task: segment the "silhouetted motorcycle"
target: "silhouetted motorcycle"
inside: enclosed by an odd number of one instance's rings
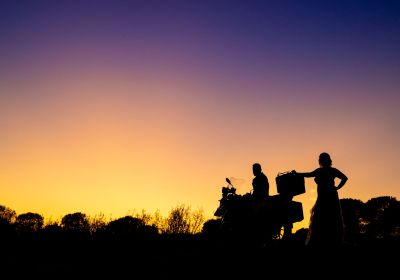
[[[272,239],[280,239],[286,237],[290,237],[293,223],[298,222],[303,220],[303,211],[301,203],[292,200],[294,196],[301,194],[305,192],[305,187],[304,178],[296,174],[287,172],[278,174],[276,178],[276,182],[278,194],[268,197],[265,201],[256,203],[253,198],[251,192],[243,195],[236,194],[236,189],[228,178],[226,178],[227,186],[222,187],[222,197],[219,201],[220,203],[214,215],[220,218],[221,224],[221,232],[223,236],[238,238],[258,238],[261,243]]]

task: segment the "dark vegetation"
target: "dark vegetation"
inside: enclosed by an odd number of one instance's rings
[[[145,212],[110,220],[101,215],[95,217],[91,217],[79,212],[65,215],[60,221],[45,221],[44,217],[37,213],[25,213],[17,215],[15,211],[5,206],[0,206],[0,218],[1,274],[9,276],[3,279],[84,278],[89,279],[106,276],[115,279],[225,279],[253,278],[260,275],[265,279],[277,273],[282,277],[318,277],[316,270],[327,270],[331,276],[341,276],[345,273],[359,277],[377,273],[381,276],[395,275],[399,259],[400,229],[400,201],[393,197],[385,196],[370,199],[367,203],[356,199],[340,199],[346,228],[345,243],[341,248],[323,248],[310,250],[303,245],[308,231],[305,227],[295,232],[291,238],[286,240],[278,238],[263,247],[253,243],[251,236],[241,240],[228,239],[220,230],[220,219],[205,220],[201,210],[193,211],[188,206],[180,205],[172,209],[165,219],[158,212],[152,215]]]

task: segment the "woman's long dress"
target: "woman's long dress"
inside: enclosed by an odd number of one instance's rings
[[[325,167],[323,168],[319,168],[313,172],[315,172],[315,181],[317,184],[317,190],[318,196],[316,202],[311,211],[309,230],[306,242],[307,245],[314,246],[335,246],[339,245],[343,242],[344,226],[342,213],[338,193],[335,187],[334,179],[343,175],[339,170],[331,167]]]

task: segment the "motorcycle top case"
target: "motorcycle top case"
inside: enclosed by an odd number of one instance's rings
[[[295,173],[280,173],[276,178],[277,191],[278,193],[283,195],[294,196],[305,193],[305,182],[304,177],[299,175]]]

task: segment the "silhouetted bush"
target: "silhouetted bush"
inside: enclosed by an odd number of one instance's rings
[[[70,233],[78,234],[79,233],[89,233],[89,223],[85,213],[77,212],[75,213],[66,215],[62,218],[61,225],[64,230]]]
[[[202,210],[192,211],[190,207],[185,205],[179,205],[171,210],[165,222],[165,227],[163,227],[163,232],[169,234],[194,234],[199,233],[204,222],[204,216]]]
[[[365,205],[361,200],[346,198],[340,200],[345,228],[344,233],[345,231],[345,240],[348,242],[354,242],[361,237],[362,217],[364,211]]]
[[[396,200],[396,198],[388,196],[383,196],[379,197],[373,198],[366,202],[364,211],[363,216],[365,227],[365,234],[370,238],[377,238],[379,239],[393,237],[398,237],[398,233],[400,225],[400,202]]]
[[[5,206],[1,205],[0,206],[0,238],[4,240],[8,239],[14,236],[15,232],[15,229],[13,223],[15,222],[16,216],[16,212],[13,210]]]
[[[208,219],[203,225],[202,230],[202,234],[207,238],[214,239],[212,238],[217,238],[219,235],[222,224],[222,220],[220,219]]]
[[[16,217],[16,212],[10,208],[2,205],[0,205],[0,221],[4,221],[10,224],[14,222]]]
[[[207,237],[209,241],[214,238],[224,238],[220,218],[205,220],[202,210],[192,211],[190,207],[183,204],[172,208],[166,218],[162,217],[158,211],[152,215],[145,212],[127,216],[109,221],[102,215],[90,217],[83,213],[79,212],[65,215],[60,221],[50,222],[45,225],[43,216],[39,214],[30,212],[17,215],[15,211],[5,206],[0,205],[0,238],[3,243],[14,238],[30,236],[38,236],[45,240],[63,240],[64,237],[73,236],[79,239],[94,238],[98,240],[115,239],[126,240],[150,240],[153,236],[168,235],[171,239],[173,234],[182,239],[184,235],[195,235],[201,233],[201,237]],[[340,199],[345,226],[345,240],[351,243],[360,243],[371,242],[375,240],[400,240],[400,202],[393,197],[383,196],[370,199],[365,203],[360,200],[347,198]],[[307,237],[307,229],[303,228],[293,234],[293,239],[302,242]]]
[[[42,237],[46,240],[55,240],[62,236],[63,228],[62,230],[61,226],[56,223],[51,223],[44,226],[41,233],[42,233]]]
[[[42,229],[44,219],[42,215],[35,213],[29,212],[22,214],[18,215],[16,219],[15,224],[17,231],[21,234],[33,234],[37,232],[41,229]]]
[[[143,220],[130,216],[126,216],[113,221],[112,221],[108,224],[107,229],[112,236],[120,238],[136,237],[141,236],[145,233],[145,230],[144,230],[146,226]]]
[[[99,214],[92,217],[86,217],[88,224],[90,234],[94,235],[98,234],[102,234],[105,230],[106,231],[108,223],[104,215],[103,214]]]
[[[345,236],[346,240],[352,242],[365,241],[379,239],[391,239],[400,238],[400,203],[396,198],[388,196],[382,196],[380,197],[372,198],[365,203],[359,200],[353,199],[340,199],[345,226]]]

